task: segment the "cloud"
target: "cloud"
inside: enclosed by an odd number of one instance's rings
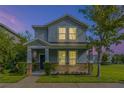
[[[19,32],[23,32],[24,31],[24,27],[23,23],[19,20],[18,19],[17,17],[9,13],[10,12],[0,10],[0,22],[8,26],[14,30],[14,31]]]
[[[124,48],[123,50],[124,46],[124,40],[122,43],[116,46],[117,45],[112,45],[111,47],[114,52],[114,53],[119,54],[124,54]]]

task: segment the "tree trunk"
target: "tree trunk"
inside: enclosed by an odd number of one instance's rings
[[[102,48],[101,46],[98,50],[98,63],[97,76],[99,81],[101,76],[101,72],[100,69],[101,71],[101,66],[102,54]]]

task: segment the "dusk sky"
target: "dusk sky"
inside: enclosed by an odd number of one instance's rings
[[[31,26],[34,25],[42,25],[47,24],[47,23],[52,21],[59,17],[63,16],[63,15],[67,14],[71,15],[75,17],[79,20],[86,23],[86,24],[90,24],[92,22],[90,22],[84,18],[82,14],[80,12],[79,14],[79,9],[86,7],[84,6],[76,6],[78,5],[72,6],[42,6],[44,5],[40,6],[11,6],[13,5],[9,6],[2,6],[1,4],[0,9],[0,22],[8,26],[16,32],[19,33],[21,33],[27,30],[31,32],[33,35],[34,31]],[[113,48],[116,53],[124,53],[124,43],[120,45],[119,44],[116,48],[115,45]]]

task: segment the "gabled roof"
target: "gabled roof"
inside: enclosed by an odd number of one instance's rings
[[[0,26],[7,30],[9,32],[20,38],[20,36],[14,31],[7,26],[1,23],[0,22]]]
[[[34,43],[32,42],[37,42],[37,40],[40,44],[45,45],[51,45],[49,43],[38,38],[35,39],[26,43],[24,43],[24,45],[28,45]]]
[[[70,15],[65,15],[53,21],[48,23],[49,24],[43,25],[35,25],[31,26],[35,29],[36,28],[47,28],[47,27],[52,25],[65,19],[69,19],[74,22],[80,25],[85,28],[87,28],[87,25],[84,23],[78,20],[74,17]]]

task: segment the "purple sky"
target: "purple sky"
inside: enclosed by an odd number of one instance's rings
[[[44,5],[40,6],[11,6],[13,5],[9,6],[2,6],[1,4],[0,9],[0,22],[8,26],[12,29],[18,33],[24,32],[26,30],[30,31],[33,35],[34,32],[32,28],[30,27],[33,25],[42,25],[52,21],[53,20],[66,14],[69,14],[75,17],[81,21],[86,23],[88,24],[92,23],[91,22],[85,19],[82,14],[78,12],[78,10],[85,7],[86,6],[76,6],[78,5],[72,6],[42,6]],[[124,53],[124,43],[117,46],[114,46],[113,48],[116,53]]]

